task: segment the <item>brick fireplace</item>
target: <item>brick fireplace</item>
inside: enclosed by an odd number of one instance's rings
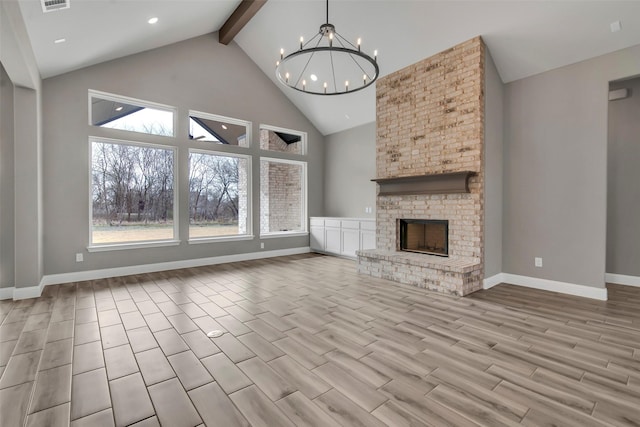
[[[483,160],[484,128],[484,44],[479,36],[415,64],[379,79],[377,85],[376,179],[378,183],[376,239],[378,249],[358,251],[358,271],[363,273],[433,290],[462,296],[481,289],[483,273],[483,201],[484,181]],[[448,221],[448,257],[416,252],[400,251],[398,244],[400,219]]]

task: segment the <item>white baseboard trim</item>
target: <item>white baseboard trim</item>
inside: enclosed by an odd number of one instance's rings
[[[238,254],[214,257],[202,258],[132,266],[66,273],[47,275],[43,276],[39,286],[35,286],[24,288],[0,288],[0,299],[23,299],[40,297],[44,286],[66,283],[130,275],[186,268],[268,258],[301,254],[312,252],[309,247],[295,248]]]
[[[40,296],[42,292],[44,285],[42,280],[39,285],[27,287],[19,288],[18,287],[14,288],[13,297],[14,300],[20,300],[25,299],[36,298]]]
[[[483,282],[483,289],[489,289],[498,284],[503,283],[505,282],[504,275],[504,273],[499,273],[495,275],[484,279]]]
[[[0,300],[12,299],[13,297],[14,289],[16,288],[12,287],[7,287],[3,288],[0,288]]]
[[[610,273],[605,273],[605,280],[607,283],[611,283],[630,286],[640,287],[640,276],[635,276],[625,275]]]
[[[537,289],[544,290],[572,295],[605,301],[607,300],[607,288],[598,288],[570,283],[551,280],[505,273],[501,273],[502,277],[502,282],[515,285]]]
[[[49,285],[100,279],[106,278],[179,269],[243,261],[309,253],[310,247],[301,247],[296,248],[248,253],[193,259],[160,263],[120,267],[105,269],[67,273],[48,275],[44,276],[42,280],[45,286]]]

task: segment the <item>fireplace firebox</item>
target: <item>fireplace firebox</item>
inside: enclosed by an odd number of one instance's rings
[[[413,252],[448,257],[448,220],[442,220],[402,219],[398,219],[398,250],[403,251]]]

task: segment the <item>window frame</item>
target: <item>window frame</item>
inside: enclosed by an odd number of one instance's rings
[[[89,244],[87,247],[88,252],[97,252],[132,249],[171,246],[175,246],[180,245],[179,234],[179,196],[178,147],[151,143],[93,136],[90,135],[88,139],[89,149],[89,154],[88,158],[89,162],[88,174],[89,178]],[[150,240],[130,242],[98,243],[93,242],[93,142],[161,149],[171,151],[173,155],[173,239],[166,239]]]
[[[285,155],[302,156],[306,156],[308,152],[307,132],[301,131],[275,126],[260,123],[258,128],[259,132],[264,129],[264,130],[276,132],[286,133],[294,135],[297,135],[301,137],[301,153],[289,153],[285,151],[279,151],[263,149],[258,142],[258,147],[262,153],[280,153]]]
[[[308,219],[308,164],[306,160],[297,160],[281,158],[260,156],[259,158],[260,166],[260,184],[262,179],[262,172],[261,165],[262,161],[298,165],[302,167],[301,188],[302,193],[301,202],[301,230],[289,231],[263,232],[260,225],[259,230],[259,238],[263,239],[300,236],[306,236],[309,234]],[[260,219],[262,219],[262,213],[260,210],[259,215]],[[260,198],[262,193],[262,188],[260,188]],[[260,209],[263,207],[260,204]]]
[[[187,185],[187,191],[189,195],[187,204],[187,208],[189,212],[189,220],[187,228],[188,244],[198,244],[231,241],[253,240],[255,236],[253,232],[253,206],[252,199],[253,195],[252,188],[252,156],[249,154],[245,154],[219,150],[212,149],[192,148],[188,148],[188,159],[192,153],[212,155],[223,157],[233,157],[247,160],[246,172],[247,176],[247,212],[246,227],[248,232],[246,234],[228,235],[216,237],[215,236],[196,238],[191,238],[190,227],[190,181]],[[188,177],[190,174],[190,161],[188,161]],[[220,144],[214,144],[216,147]]]
[[[88,92],[88,123],[91,128],[96,128],[105,129],[109,131],[121,132],[126,134],[141,135],[145,135],[153,137],[170,138],[176,139],[178,127],[178,109],[172,106],[125,96],[89,89]],[[108,101],[119,102],[126,104],[133,105],[145,108],[150,108],[163,111],[167,111],[172,113],[172,135],[162,135],[135,131],[113,128],[107,128],[93,124],[93,107],[92,100],[94,97]]]
[[[252,129],[253,125],[252,122],[246,120],[233,118],[225,116],[194,110],[188,110],[187,121],[187,125],[192,116],[203,119],[216,121],[239,126],[244,126],[246,130],[246,137],[247,145],[245,146],[226,144],[221,144],[211,141],[189,140],[192,142],[207,144],[207,149],[215,151],[221,146],[232,147],[236,149],[248,150],[253,145]],[[186,129],[190,129],[188,125]]]

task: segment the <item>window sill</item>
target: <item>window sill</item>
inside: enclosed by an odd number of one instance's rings
[[[180,240],[163,240],[161,241],[138,242],[132,243],[121,243],[113,244],[95,245],[91,245],[87,247],[88,252],[102,252],[120,250],[134,249],[151,248],[159,247],[176,246],[180,245]]]
[[[200,238],[196,238],[188,240],[188,244],[202,244],[222,242],[235,241],[242,241],[253,240],[255,236],[253,235],[236,235],[234,236],[208,237]]]
[[[270,239],[274,238],[293,237],[307,236],[310,234],[306,231],[293,231],[291,232],[278,232],[262,234],[260,235],[260,239]]]

